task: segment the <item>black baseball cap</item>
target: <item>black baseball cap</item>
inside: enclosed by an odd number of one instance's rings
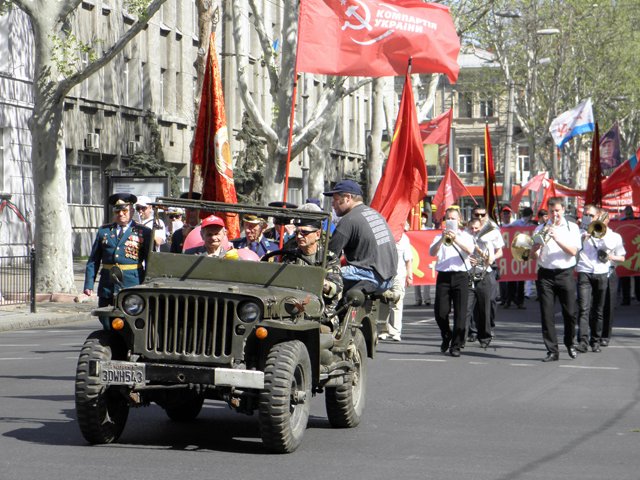
[[[340,181],[334,186],[332,190],[322,193],[326,196],[331,196],[336,193],[346,193],[363,196],[362,190],[359,184],[352,180],[346,179]]]

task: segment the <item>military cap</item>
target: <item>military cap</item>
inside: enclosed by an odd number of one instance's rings
[[[115,211],[123,210],[129,207],[134,204],[137,200],[136,196],[130,193],[115,193],[109,197],[108,201]]]
[[[243,217],[243,222],[254,224],[262,224],[266,225],[268,223],[265,219],[253,214],[245,214]]]

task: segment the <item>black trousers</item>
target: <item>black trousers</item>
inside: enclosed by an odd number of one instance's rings
[[[467,308],[466,323],[470,333],[477,334],[478,339],[482,341],[491,338],[491,299],[494,289],[496,281],[493,272],[489,272],[480,282],[474,282],[474,287],[469,289],[469,295]]]
[[[626,305],[630,304],[631,298],[631,284],[633,279],[634,287],[634,292],[636,300],[640,300],[640,277],[620,277],[619,280],[621,288],[622,294],[622,304]]]
[[[605,296],[605,301],[603,311],[603,319],[602,338],[608,340],[612,337],[613,321],[617,295],[617,276],[614,268],[610,269]]]
[[[568,347],[573,345],[576,325],[576,284],[574,276],[574,267],[564,269],[551,269],[539,268],[537,277],[541,314],[542,336],[548,352],[553,353],[559,353],[554,317],[555,298],[559,299],[561,305],[564,324],[564,344]]]
[[[599,343],[602,336],[603,322],[603,316],[608,280],[606,273],[600,274],[578,272],[578,279],[579,337],[580,343],[594,345]]]
[[[451,338],[451,349],[459,349],[464,344],[466,331],[466,324],[467,308],[469,292],[469,277],[467,272],[437,272],[434,312],[436,321],[441,333],[442,338]],[[453,302],[453,332],[449,324],[449,314]]]

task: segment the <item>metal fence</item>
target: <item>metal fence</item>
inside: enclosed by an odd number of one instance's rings
[[[36,304],[35,289],[35,249],[31,249],[29,255],[25,256],[0,256],[0,308],[7,305],[26,304],[30,305],[31,312],[35,313]]]

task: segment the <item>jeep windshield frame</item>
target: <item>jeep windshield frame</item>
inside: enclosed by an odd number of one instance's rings
[[[236,214],[240,215],[249,214],[256,215],[262,218],[272,217],[276,226],[282,225],[283,226],[302,219],[323,222],[321,229],[323,233],[321,237],[323,248],[322,268],[326,268],[330,236],[329,234],[330,228],[331,214],[324,211],[305,211],[297,209],[289,208],[266,206],[257,206],[242,204],[233,204],[211,201],[188,199],[177,199],[170,197],[157,197],[156,202],[150,203],[157,219],[157,210],[161,208],[165,209],[171,207],[181,208],[187,210],[199,210],[214,213],[219,212]]]

